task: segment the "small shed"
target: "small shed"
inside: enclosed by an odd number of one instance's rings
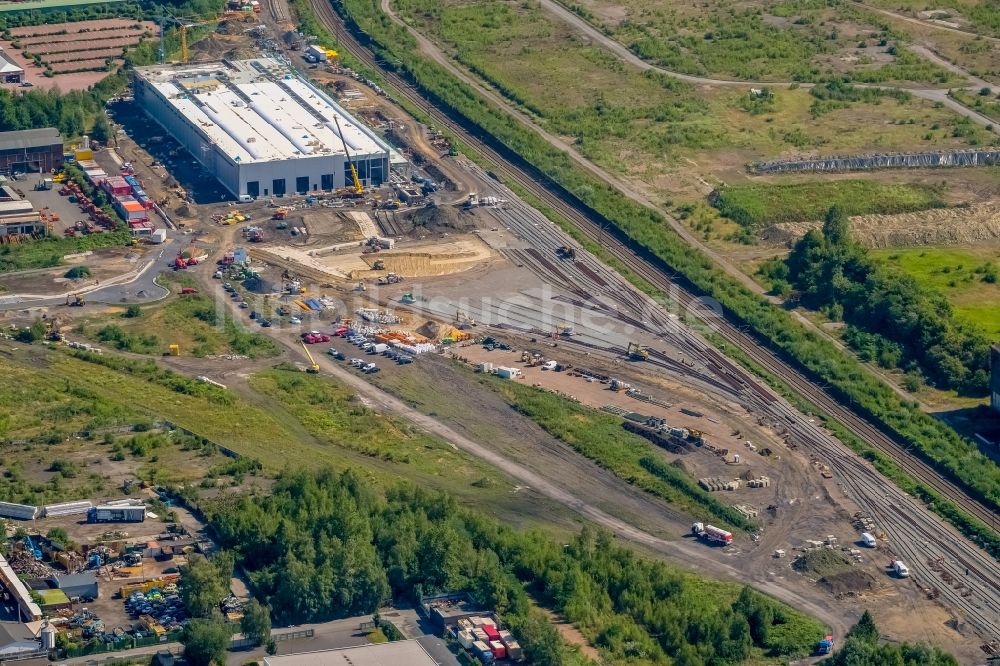
[[[82,572],[84,573],[73,574],[62,576],[57,576],[55,580],[57,588],[63,591],[69,598],[80,597],[98,598],[99,590],[96,575],[92,572]]]

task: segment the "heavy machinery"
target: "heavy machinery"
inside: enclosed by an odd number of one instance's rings
[[[649,351],[643,346],[633,342],[628,342],[627,355],[630,360],[639,361],[645,361],[649,359]]]
[[[64,342],[65,338],[61,331],[61,325],[62,321],[57,317],[48,320],[47,325],[47,334],[46,338],[50,341],[56,343],[60,343]]]
[[[359,178],[357,170],[350,155],[347,143],[340,126],[337,114],[333,114],[335,124],[338,134],[342,141],[343,147],[347,158],[353,181],[353,190],[349,192],[352,196],[357,197],[363,196],[364,192],[363,186]]]
[[[710,525],[704,524],[700,522],[694,522],[691,529],[692,534],[711,543],[727,546],[732,543],[733,537],[732,533]]]
[[[272,216],[272,220],[284,220],[290,211],[286,208],[278,208]]]
[[[66,305],[71,306],[80,307],[84,306],[86,302],[83,296],[79,294],[74,294],[71,296],[67,296],[66,301]]]
[[[320,368],[319,364],[315,361],[305,342],[301,341],[300,343],[309,361],[309,364],[306,369],[306,372],[312,374],[317,374],[320,372]]]
[[[563,259],[576,259],[576,249],[568,246],[560,246],[556,251],[557,256]]]
[[[834,646],[833,635],[827,635],[817,643],[816,650],[816,655],[826,655],[831,654]]]

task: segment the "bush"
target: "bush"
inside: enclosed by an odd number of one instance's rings
[[[91,270],[88,266],[80,265],[81,266],[76,266],[68,270],[64,275],[65,278],[70,279],[80,279],[91,276]]]

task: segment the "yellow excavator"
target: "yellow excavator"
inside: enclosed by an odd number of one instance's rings
[[[359,178],[357,170],[352,159],[336,113],[333,115],[338,134],[342,142],[345,154],[347,158],[353,181],[353,189],[349,193],[355,197],[363,196],[364,192],[363,186]]]
[[[320,371],[320,366],[314,359],[305,343],[301,342],[302,347],[309,361],[309,364],[306,369],[306,372],[310,374],[318,374]]]

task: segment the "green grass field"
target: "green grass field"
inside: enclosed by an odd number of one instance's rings
[[[722,215],[743,225],[755,228],[776,223],[820,220],[833,205],[838,205],[849,215],[904,213],[945,206],[940,188],[913,184],[893,184],[864,180],[836,180],[789,184],[760,184],[731,186],[720,189],[715,203]]]
[[[752,1],[736,5],[723,0],[689,3],[672,0],[579,0],[565,3],[592,22],[599,25],[641,57],[670,69],[690,74],[757,81],[780,80],[814,81],[845,78],[865,82],[910,81],[939,84],[950,80],[951,74],[901,48],[902,34],[888,29],[879,16],[846,3],[814,2],[810,0]]]
[[[132,240],[129,231],[117,231],[76,238],[49,238],[17,244],[5,244],[0,247],[0,273],[4,272],[51,267],[62,264],[62,256],[110,246],[125,246]]]
[[[92,317],[75,328],[99,344],[120,350],[157,356],[166,352],[169,344],[179,344],[182,355],[201,357],[222,354],[236,354],[256,358],[270,358],[279,354],[279,348],[268,336],[250,331],[229,315],[206,294],[179,295],[180,288],[196,284],[189,277],[167,274],[158,279],[160,283],[170,289],[174,294],[163,301],[139,308],[138,316],[128,317],[124,311]]]
[[[377,483],[394,483],[401,479],[454,494],[472,506],[488,508],[525,525],[547,525],[558,531],[572,524],[568,511],[533,494],[514,492],[514,484],[496,469],[401,421],[369,410],[332,379],[283,369],[266,370],[216,397],[214,390],[194,395],[181,390],[180,380],[123,372],[73,357],[68,351],[0,342],[0,372],[10,380],[0,385],[0,440],[32,438],[53,433],[52,423],[58,423],[59,433],[166,419],[212,441],[260,461],[269,475],[288,467],[330,465],[338,469],[355,468]],[[138,461],[157,479],[174,477],[153,472],[149,454]],[[105,359],[116,355],[105,351]]]
[[[909,248],[911,249],[871,250],[872,255],[881,259],[913,276],[919,283],[944,295],[952,306],[958,318],[978,326],[995,338],[1000,336],[1000,282],[992,283],[985,280],[990,272],[994,277],[1000,269],[1000,252],[995,248]]]
[[[748,109],[748,90],[698,88],[659,74],[644,73],[578,36],[572,29],[537,6],[508,0],[393,0],[396,11],[407,22],[533,117],[546,129],[573,142],[578,152],[605,168],[657,190],[664,198],[693,200],[704,195],[699,175],[730,182],[745,178],[745,163],[801,151],[820,151],[824,154],[959,147],[988,144],[995,138],[982,128],[962,122],[957,114],[918,98],[852,101],[817,115],[815,98],[805,89],[775,89],[773,102],[764,110]]]
[[[1000,100],[993,94],[988,95],[974,94],[965,90],[953,90],[950,94],[955,100],[1000,123]]]

